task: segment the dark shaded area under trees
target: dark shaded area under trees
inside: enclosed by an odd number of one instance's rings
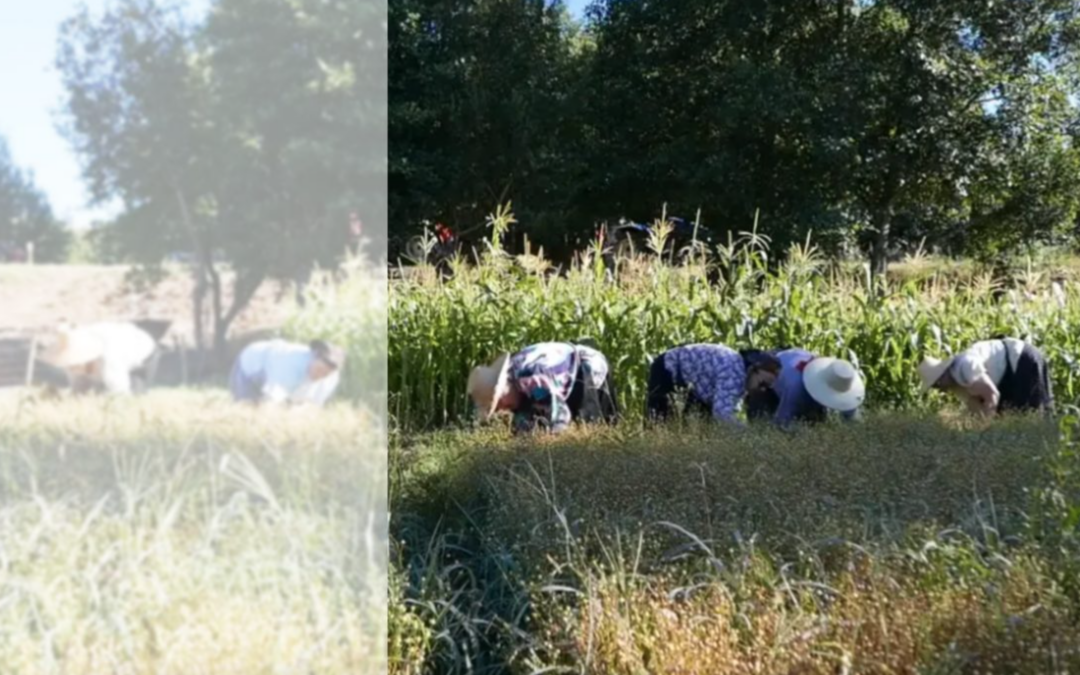
[[[812,236],[831,252],[859,250],[880,270],[892,250],[921,243],[952,253],[989,256],[1027,244],[1072,242],[1078,209],[1077,109],[1069,99],[1075,89],[1078,20],[1073,3],[1063,0],[1012,2],[912,0],[663,0],[601,0],[590,7],[583,23],[572,20],[562,3],[541,0],[392,0],[390,9],[390,251],[429,218],[464,232],[481,224],[496,205],[512,199],[522,232],[555,254],[592,233],[599,220],[657,218],[665,202],[669,213],[691,217],[700,207],[705,225],[717,232],[748,230],[760,209],[760,230],[780,246]]]

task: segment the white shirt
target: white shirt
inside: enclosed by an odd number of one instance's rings
[[[100,340],[104,350],[101,357],[102,371],[102,382],[109,393],[127,394],[131,392],[131,372],[145,364],[155,351],[157,346],[152,337],[147,333],[133,324],[114,322],[103,322],[80,327],[78,330],[91,334]]]
[[[977,342],[969,347],[956,357],[950,367],[951,376],[962,387],[969,387],[984,374],[996,385],[1000,383],[1011,365],[1015,369],[1025,343],[1014,338],[1006,338],[1002,340],[990,340]]]
[[[252,343],[242,351],[239,357],[239,366],[243,374],[248,378],[262,381],[262,394],[265,399],[272,402],[310,403],[323,406],[335,391],[341,376],[336,370],[326,377],[316,382],[309,381],[309,369],[315,357],[309,346],[277,339]]]

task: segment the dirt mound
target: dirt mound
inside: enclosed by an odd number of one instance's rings
[[[166,276],[155,284],[138,284],[130,281],[127,266],[44,265],[0,265],[0,333],[32,334],[45,330],[62,320],[79,323],[107,320],[146,320],[169,322],[168,330],[163,336],[164,342],[190,345],[194,342],[192,301],[194,285],[189,271],[181,266],[166,269]],[[279,284],[266,282],[249,306],[233,323],[231,334],[243,334],[280,326],[288,317],[294,306],[292,294]],[[231,274],[224,273],[225,303],[231,302]],[[210,320],[208,302],[204,325],[209,330]]]

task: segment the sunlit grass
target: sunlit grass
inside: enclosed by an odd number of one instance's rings
[[[576,429],[565,435],[511,439],[504,427],[397,437],[390,446],[396,578],[403,588],[395,592],[390,630],[399,648],[390,672],[413,674],[418,653],[434,672],[468,672],[469,664],[495,672],[670,673],[792,673],[1041,672],[1080,665],[1079,599],[1066,582],[1076,571],[1052,546],[1043,546],[1030,525],[1034,488],[1046,484],[1058,430],[1041,419],[1014,419],[993,424],[951,416],[874,413],[861,426],[834,425],[790,434],[768,429],[737,431],[692,423],[661,429]]]
[[[222,392],[156,392],[139,399],[44,400],[29,396],[7,396],[0,400],[0,662],[4,673],[363,673],[386,661],[385,474],[382,429],[368,413],[344,404],[326,410],[258,411],[230,403]]]

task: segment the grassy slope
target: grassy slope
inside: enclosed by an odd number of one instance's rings
[[[866,425],[804,431],[790,437],[767,429],[738,434],[699,426],[651,432],[582,430],[565,437],[509,441],[501,431],[446,433],[396,439],[390,451],[396,579],[402,591],[393,599],[391,673],[422,672],[413,663],[420,654],[434,672],[527,672],[547,668],[590,673],[766,673],[1065,672],[1080,667],[1076,568],[1056,548],[1038,537],[1032,516],[1043,510],[1031,489],[1047,483],[1047,463],[1056,451],[1056,431],[1042,423],[1020,420],[992,425],[937,418],[875,414]]]
[[[386,467],[378,428],[365,414],[343,405],[322,412],[304,411],[276,414],[232,406],[223,394],[172,391],[122,403],[101,399],[55,402],[13,395],[0,399],[0,662],[4,673],[355,673],[378,667],[385,640],[385,566],[380,512],[385,514]]]

